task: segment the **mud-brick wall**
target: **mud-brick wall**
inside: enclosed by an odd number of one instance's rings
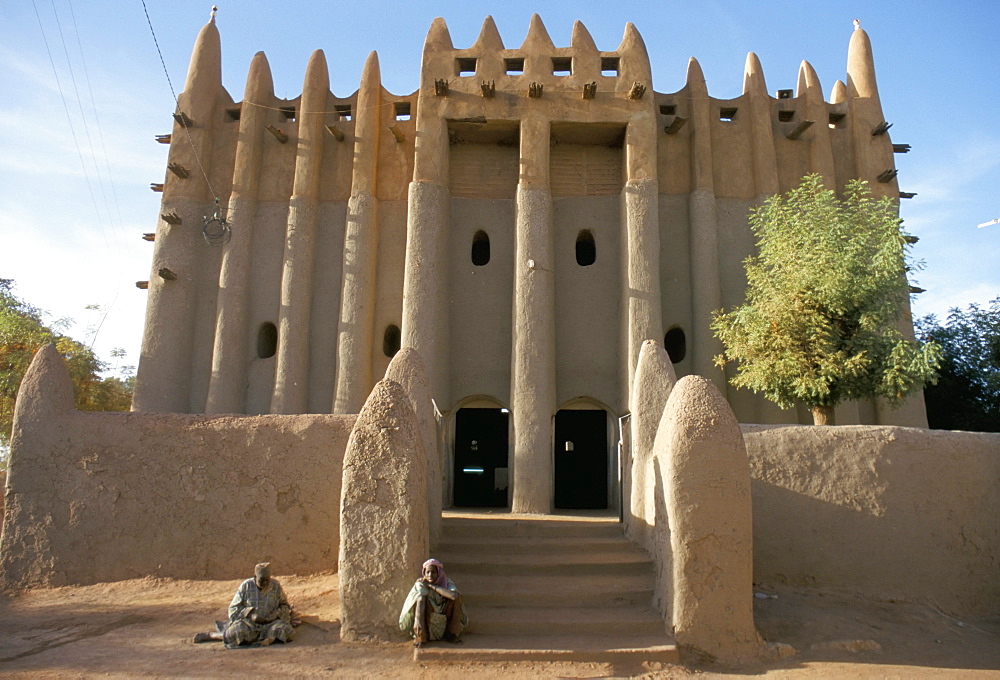
[[[90,413],[53,409],[51,401],[39,400],[40,411],[33,413],[28,398],[16,425],[6,493],[6,514],[0,551],[0,577],[7,587],[96,583],[154,575],[182,578],[228,579],[250,575],[255,562],[270,560],[278,573],[306,573],[337,569],[342,465],[346,443],[357,416],[204,416],[140,413]]]
[[[844,587],[868,596],[930,602],[949,612],[990,613],[1000,608],[1000,452],[1000,434],[940,431],[887,426],[854,426],[836,427],[743,425],[743,431],[751,462],[754,527],[754,570],[756,582]]]

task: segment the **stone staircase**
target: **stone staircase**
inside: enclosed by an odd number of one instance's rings
[[[441,543],[434,555],[463,594],[471,622],[462,646],[436,642],[414,651],[415,660],[473,661],[528,660],[617,661],[629,659],[678,663],[677,648],[666,632],[662,617],[652,607],[654,572],[650,557],[623,536],[622,525],[608,513],[571,515],[516,515],[505,513],[445,511]]]

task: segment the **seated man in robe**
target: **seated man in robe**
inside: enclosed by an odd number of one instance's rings
[[[264,647],[277,641],[290,642],[294,636],[291,607],[279,582],[271,578],[269,562],[255,565],[255,576],[244,581],[239,587],[228,609],[229,617],[228,623],[219,623],[220,630],[196,634],[193,642],[224,641],[227,648],[257,643]]]
[[[443,639],[454,644],[461,644],[460,634],[469,624],[462,597],[454,583],[446,576],[442,563],[434,559],[430,559],[423,563],[422,576],[415,583],[404,603],[399,619],[399,624],[402,631],[410,634],[414,639],[414,645],[420,648],[425,642]]]

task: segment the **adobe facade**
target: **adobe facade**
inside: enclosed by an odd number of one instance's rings
[[[222,414],[357,414],[399,347],[412,347],[425,362],[432,397],[443,423],[445,503],[547,513],[561,507],[629,507],[619,485],[619,419],[633,411],[631,382],[644,340],[665,344],[678,377],[699,374],[712,380],[743,423],[809,423],[807,412],[784,412],[748,392],[733,389],[711,359],[722,350],[709,328],[711,311],[741,304],[745,286],[742,261],[754,250],[746,213],[766,196],[794,187],[805,173],[819,173],[832,189],[861,177],[881,196],[899,197],[891,141],[885,132],[868,35],[857,29],[849,41],[846,82],[837,81],[827,101],[813,67],[802,62],[796,88],[769,94],[758,57],[748,54],[742,96],[727,101],[710,97],[698,61],[690,59],[685,87],[674,93],[655,92],[646,46],[630,23],[618,48],[602,52],[578,21],[569,47],[555,47],[536,14],[521,47],[506,48],[490,17],[472,47],[455,48],[443,19],[434,20],[425,42],[418,90],[394,96],[381,86],[377,54],[368,56],[357,93],[343,98],[330,93],[325,55],[317,49],[307,65],[301,97],[277,99],[264,53],[254,56],[241,102],[221,86],[221,40],[213,18],[197,38],[172,133],[160,220],[156,232],[144,338],[133,407],[135,411]],[[837,423],[927,426],[920,397],[894,412],[871,402],[840,406]],[[218,209],[232,233],[221,247],[205,242],[201,227]]]

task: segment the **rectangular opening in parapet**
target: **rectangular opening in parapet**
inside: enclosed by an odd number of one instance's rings
[[[659,109],[662,115],[671,116],[676,115],[676,105],[671,104],[669,105],[660,105]]]
[[[737,113],[738,109],[737,107],[721,107],[719,117],[720,121],[729,122],[733,121]]]
[[[617,76],[619,73],[619,57],[601,57],[601,73],[605,76]]]
[[[227,108],[226,112],[230,120],[235,121],[239,121],[241,114],[241,104],[237,104],[236,106]]]
[[[782,110],[778,112],[778,118],[780,122],[789,122],[793,120],[795,115],[795,110]]]
[[[284,106],[279,109],[287,121],[292,121],[293,123],[296,119],[296,108],[293,106]]]
[[[477,58],[473,57],[465,57],[463,58],[457,58],[456,60],[457,76],[470,76],[476,73]]]
[[[572,57],[552,57],[552,74],[556,76],[567,76],[572,74]]]
[[[340,105],[335,105],[334,107],[337,114],[340,120],[344,121],[348,121],[352,120],[352,113],[350,104],[344,104]]]
[[[789,99],[793,98],[793,89],[781,89],[777,91],[777,99]]]
[[[396,102],[394,105],[394,110],[395,120],[400,121],[407,121],[411,119],[411,115],[410,102]]]
[[[524,58],[504,58],[505,72],[508,75],[522,75],[524,71]]]
[[[829,115],[828,127],[831,129],[834,129],[842,127],[847,114],[831,112]]]

